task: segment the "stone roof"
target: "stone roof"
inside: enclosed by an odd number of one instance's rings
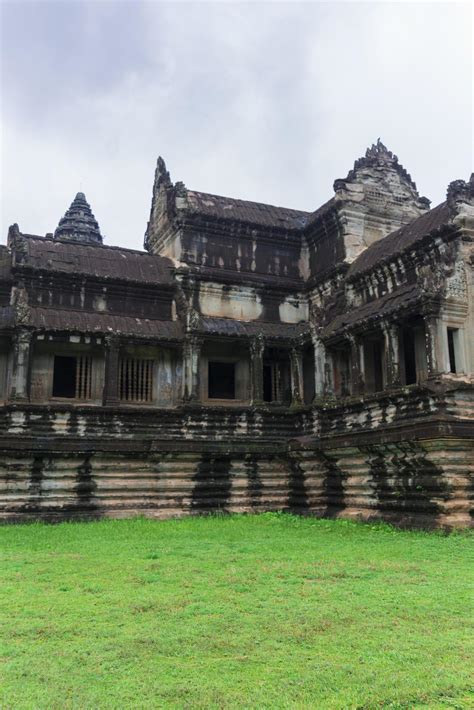
[[[95,334],[106,334],[123,335],[161,340],[180,340],[184,332],[181,323],[174,321],[153,320],[149,319],[87,312],[53,308],[31,307],[30,312],[30,325],[39,330],[63,332],[77,332]]]
[[[200,320],[200,330],[206,334],[210,334],[230,336],[246,336],[250,337],[260,335],[270,339],[291,339],[309,333],[309,323],[292,324],[264,322],[258,321],[242,321],[231,319],[215,317],[202,317]]]
[[[394,291],[389,293],[382,297],[373,300],[356,308],[346,309],[345,312],[338,315],[322,330],[322,338],[330,338],[344,333],[344,331],[362,324],[362,323],[371,325],[379,319],[384,318],[396,311],[400,312],[407,308],[411,308],[418,304],[422,294],[417,284],[405,284]]]
[[[85,197],[84,193],[79,192],[74,199],[69,208],[61,219],[55,232],[54,237],[62,240],[102,244],[102,236],[97,222]]]
[[[102,279],[129,281],[144,284],[173,285],[172,271],[173,265],[168,258],[143,252],[117,247],[107,247],[100,245],[57,241],[52,239],[31,235],[22,235],[26,248],[21,260],[21,265],[37,270],[48,272],[90,276]]]
[[[336,199],[332,197],[313,212],[309,213],[308,221],[307,222],[307,226],[310,226],[314,224],[320,219],[328,214],[331,210],[337,206]]]
[[[446,201],[406,225],[369,246],[353,263],[348,272],[348,280],[353,279],[372,269],[382,262],[386,262],[401,253],[414,246],[419,240],[423,239],[435,231],[448,224],[452,216]]]
[[[210,217],[248,223],[260,226],[296,230],[302,229],[306,224],[312,213],[255,202],[226,197],[195,191],[187,190],[187,203],[192,212],[198,213]]]

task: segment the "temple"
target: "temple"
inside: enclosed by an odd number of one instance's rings
[[[100,228],[83,193],[78,193],[54,232],[41,236],[22,233],[16,223],[9,229],[7,246],[0,246],[0,518],[4,520],[63,519],[142,515],[161,517],[214,512],[292,511],[310,515],[383,520],[405,525],[463,527],[472,523],[474,320],[473,297],[474,178],[450,182],[445,201],[433,209],[394,155],[378,140],[342,179],[336,179],[331,200],[308,212],[198,192],[172,180],[163,160],[158,158],[143,252],[104,244]]]

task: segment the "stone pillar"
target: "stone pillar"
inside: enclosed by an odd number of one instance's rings
[[[119,364],[120,344],[117,338],[109,337],[106,340],[105,382],[104,387],[104,395],[103,399],[105,405],[117,406],[120,402],[119,393]]]
[[[401,387],[400,351],[399,340],[399,329],[396,324],[384,322],[382,327],[384,338],[385,360],[385,369],[386,387],[390,388]]]
[[[364,374],[363,357],[363,345],[358,337],[353,335],[349,335],[350,351],[351,383],[352,395],[362,394],[364,391],[364,379],[363,372]]]
[[[304,401],[303,376],[303,354],[302,349],[299,345],[298,347],[293,347],[290,352],[290,365],[291,383],[292,405],[302,405]]]
[[[434,316],[429,315],[424,317],[425,333],[425,342],[426,354],[427,372],[428,378],[439,374],[440,370],[440,365],[439,348],[440,344],[439,331],[439,320]]]
[[[315,383],[315,398],[320,397],[333,392],[332,369],[330,359],[327,355],[325,347],[323,343],[317,336],[313,336],[312,340],[314,349]]]
[[[199,389],[200,379],[199,375],[200,367],[200,357],[202,345],[202,339],[195,336],[189,336],[183,345],[183,401],[188,402],[194,402],[199,401]]]
[[[12,357],[10,375],[9,397],[10,401],[27,402],[29,399],[29,385],[30,363],[31,343],[32,335],[31,331],[24,330],[20,330],[14,334],[13,340]]]
[[[258,336],[250,340],[250,365],[251,385],[250,400],[252,404],[259,404],[263,402],[263,357],[265,344],[262,336]]]

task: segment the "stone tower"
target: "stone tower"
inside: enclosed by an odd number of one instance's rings
[[[370,245],[418,217],[429,209],[430,203],[428,199],[419,195],[414,181],[392,152],[378,139],[376,144],[367,149],[365,156],[355,161],[354,166],[347,176],[334,182],[335,199],[338,207],[339,219],[343,229],[346,260],[350,264]]]
[[[54,238],[64,241],[69,241],[98,244],[102,244],[103,239],[97,222],[83,192],[78,192],[71,205],[59,222],[54,234]]]

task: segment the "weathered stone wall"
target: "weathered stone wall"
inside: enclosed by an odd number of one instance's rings
[[[432,418],[414,406],[420,395],[412,396],[412,406],[400,404],[392,414],[392,425],[368,427],[353,402],[354,419],[347,404],[341,420],[340,404],[292,411],[276,407],[188,407],[152,411],[64,406],[5,405],[0,417],[0,520],[46,519],[55,520],[87,517],[144,515],[162,517],[213,512],[248,512],[270,510],[289,510],[303,514],[387,520],[398,524],[432,526],[465,526],[471,524],[474,439],[466,428],[473,398],[466,392],[463,398],[448,393],[431,399]],[[377,416],[373,402],[372,420],[382,422],[385,404],[379,403]],[[408,391],[401,398],[410,399]]]
[[[367,444],[356,445],[358,437],[354,436],[351,446],[331,447],[328,443],[320,444],[320,448],[308,448],[292,452],[295,463],[304,473],[304,499],[309,510],[315,514],[365,520],[382,520],[407,526],[434,527],[438,526],[463,527],[473,525],[474,495],[472,480],[474,472],[474,440],[450,437]]]

